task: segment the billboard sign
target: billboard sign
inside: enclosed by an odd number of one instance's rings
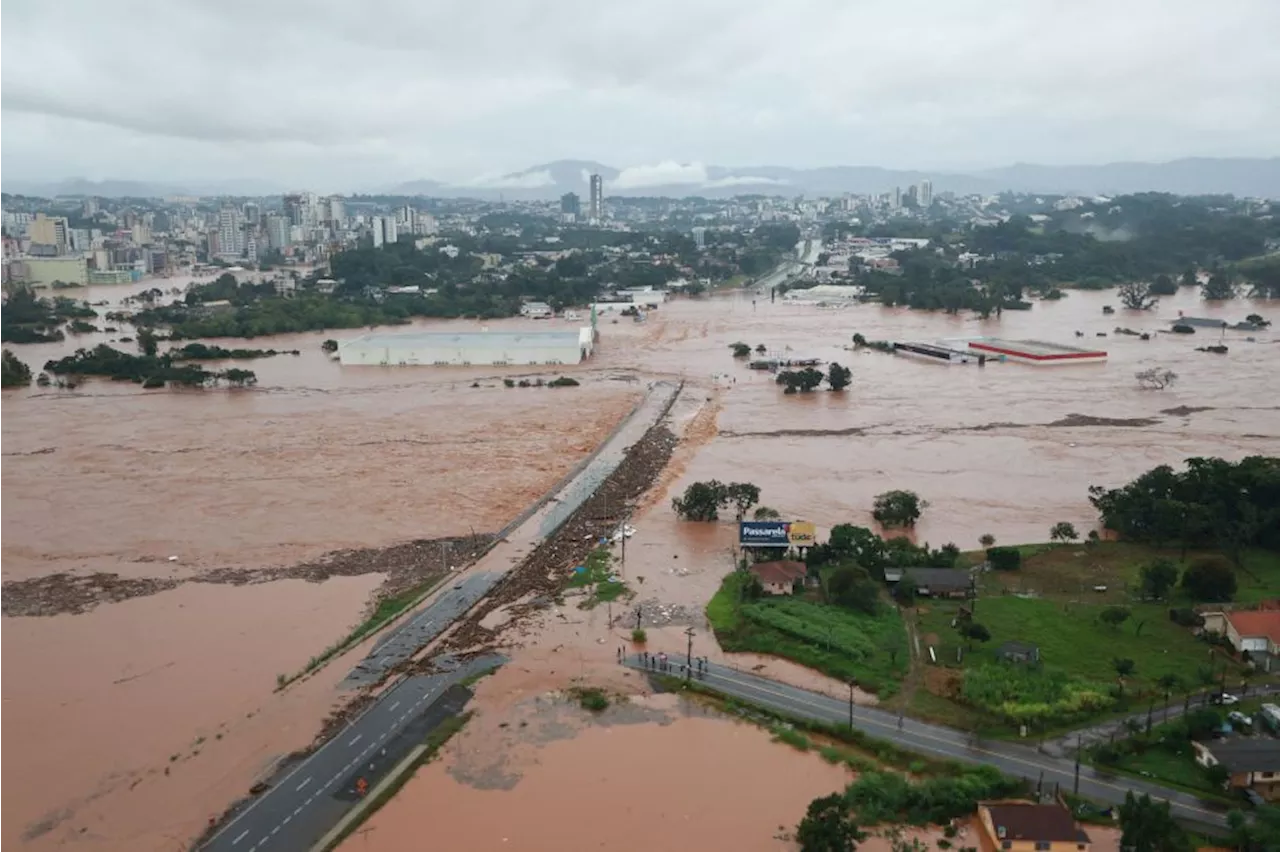
[[[782,521],[741,521],[739,525],[739,545],[745,547],[774,547],[781,548],[813,546],[816,542],[816,529],[812,523],[803,521],[790,522]]]

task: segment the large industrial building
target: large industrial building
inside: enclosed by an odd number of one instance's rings
[[[411,365],[456,366],[485,365],[560,365],[577,364],[591,355],[594,344],[594,331],[590,325],[578,329],[541,331],[432,332],[396,334],[369,334],[344,342],[337,351],[342,365],[406,366]]]

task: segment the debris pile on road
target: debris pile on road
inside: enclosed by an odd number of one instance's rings
[[[502,633],[516,626],[527,616],[544,608],[538,601],[553,598],[562,591],[575,566],[582,564],[598,541],[613,534],[627,509],[648,490],[669,461],[678,440],[664,422],[658,422],[630,447],[617,467],[555,533],[544,540],[478,604],[444,641],[443,649],[472,653],[491,650]],[[512,616],[491,630],[481,624],[489,613],[501,607],[507,607]]]
[[[639,627],[685,626],[695,626],[700,627],[706,625],[706,618],[701,609],[688,607],[677,604],[666,604],[654,597],[643,601],[631,601],[626,611],[615,615],[614,623],[632,627],[636,626],[635,612],[639,610],[641,618]]]
[[[383,599],[397,595],[447,573],[450,567],[461,569],[475,561],[493,541],[493,534],[484,533],[464,536],[416,540],[382,548],[366,548],[336,551],[326,554],[317,560],[291,566],[248,569],[217,568],[191,577],[166,577],[132,578],[108,572],[81,575],[64,572],[30,579],[3,583],[3,615],[13,617],[47,616],[85,613],[99,604],[152,595],[191,582],[241,586],[295,578],[316,583],[338,576],[346,577],[377,573],[388,575],[369,604],[372,609]]]

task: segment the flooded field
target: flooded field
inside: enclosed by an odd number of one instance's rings
[[[580,389],[506,389],[500,379],[532,370],[340,368],[319,350],[321,340],[359,334],[332,332],[228,343],[303,352],[252,362],[261,385],[250,391],[154,392],[92,380],[73,392],[45,388],[5,393],[3,408],[3,569],[5,582],[65,572],[182,578],[217,569],[288,565],[335,549],[389,545],[409,538],[491,532],[506,523],[593,450],[655,378],[686,378],[690,384],[671,415],[682,442],[657,487],[635,509],[625,571],[647,613],[652,650],[683,651],[685,626],[699,631],[697,652],[717,656],[700,611],[732,563],[733,526],[678,523],[669,500],[695,479],[752,480],[783,517],[870,525],[871,497],[890,488],[913,488],[930,503],[915,533],[918,540],[972,547],[986,531],[1006,543],[1042,540],[1057,520],[1093,527],[1088,485],[1117,485],[1155,465],[1204,454],[1235,458],[1280,450],[1280,332],[1226,333],[1227,356],[1194,351],[1220,335],[1117,337],[1116,325],[1153,333],[1182,311],[1237,320],[1255,311],[1280,322],[1280,305],[1242,300],[1210,307],[1184,292],[1148,314],[1101,314],[1115,294],[1070,292],[1066,299],[988,321],[867,306],[833,310],[729,295],[667,304],[643,323],[602,321],[598,354],[585,365],[555,369],[583,380]],[[295,669],[355,623],[379,577],[372,574],[314,584],[288,581],[245,587],[189,586],[68,617],[3,619],[6,718],[4,840],[18,848],[174,848],[194,836],[275,758],[308,743],[334,702],[337,670],[272,695],[276,674]],[[479,702],[482,714],[448,751],[345,848],[407,849],[438,801],[449,818],[430,822],[445,848],[551,848],[647,840],[660,849],[673,829],[747,849],[789,848],[773,835],[794,825],[808,800],[840,786],[837,769],[773,745],[757,730],[664,707],[635,724],[574,723],[572,736],[527,740],[514,715],[503,730],[522,779],[508,791],[477,787],[462,758],[482,745],[482,721],[517,712],[535,695],[589,680],[640,692],[612,663],[614,646],[629,629],[620,608],[583,611],[570,603],[509,635],[518,679]],[[926,340],[987,334],[1102,347],[1111,353],[1106,364],[1042,367],[1011,363],[950,366],[844,349],[855,331],[871,339]],[[771,378],[730,357],[729,344],[739,340],[777,352],[839,361],[854,369],[848,392],[785,396]],[[795,778],[794,796],[754,798],[745,818],[739,802],[762,773]],[[737,658],[733,663],[823,689],[815,675],[771,661]],[[1139,391],[1133,373],[1158,364],[1180,374],[1168,391]],[[32,367],[96,338],[14,349]]]

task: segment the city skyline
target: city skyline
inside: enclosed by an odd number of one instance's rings
[[[963,171],[1030,161],[1049,165],[1275,155],[1280,112],[1269,93],[1280,86],[1280,63],[1265,34],[1280,28],[1280,8],[1260,0],[1211,8],[1188,2],[1127,4],[1124,17],[1098,3],[1014,6],[984,0],[912,9],[877,1],[853,7],[815,0],[787,10],[711,2],[678,5],[659,0],[625,8],[591,5],[506,14],[459,4],[392,4],[374,19],[340,4],[252,6],[256,26],[245,30],[237,2],[216,9],[182,1],[149,9],[103,8],[77,0],[57,7],[19,0],[7,5],[3,41],[3,172],[29,180],[104,179],[187,181],[220,175],[338,191],[422,178],[485,188],[532,164],[578,154],[639,171],[669,164],[777,164],[803,169],[846,163],[928,171]],[[233,109],[215,108],[200,96],[217,84],[251,92]],[[202,38],[148,38],[146,51],[118,51],[115,46],[150,32],[202,33]]]

